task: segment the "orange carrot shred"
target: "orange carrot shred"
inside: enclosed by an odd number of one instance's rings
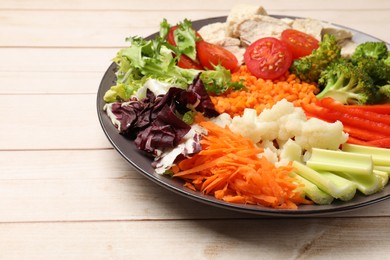
[[[183,178],[186,182],[186,187],[193,188],[207,194],[213,195],[218,199],[233,203],[255,204],[273,208],[296,209],[299,204],[309,204],[310,202],[306,200],[299,190],[294,178],[290,177],[289,174],[292,170],[292,166],[276,167],[264,157],[257,157],[263,150],[259,148],[250,140],[232,132],[228,127],[222,128],[209,121],[200,121],[199,124],[206,129],[208,134],[204,136],[201,141],[202,149],[199,153],[178,163],[174,172],[174,177]]]

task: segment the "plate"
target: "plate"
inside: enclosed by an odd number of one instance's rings
[[[151,165],[152,159],[141,152],[137,149],[132,141],[119,134],[117,130],[103,110],[105,102],[103,100],[104,93],[115,83],[116,78],[115,74],[116,64],[112,63],[105,73],[101,81],[97,94],[97,111],[99,120],[103,130],[108,139],[116,150],[140,173],[152,181],[160,185],[169,190],[188,198],[214,206],[241,212],[269,216],[291,217],[318,216],[327,214],[344,212],[374,204],[389,198],[390,196],[390,184],[385,187],[382,191],[373,195],[367,196],[357,193],[353,200],[345,202],[334,201],[331,205],[305,205],[299,206],[297,210],[274,209],[261,206],[254,205],[234,204],[215,199],[213,196],[207,195],[200,192],[195,192],[187,188],[183,187],[184,181],[155,173]],[[342,28],[346,28],[354,33],[353,41],[357,42],[376,41],[380,40],[361,32],[343,26],[337,25]],[[194,28],[198,29],[205,25],[216,22],[222,22],[226,21],[226,17],[216,17],[192,22]],[[300,17],[271,15],[277,18],[290,18],[294,19]],[[147,37],[147,39],[154,38],[157,32]]]

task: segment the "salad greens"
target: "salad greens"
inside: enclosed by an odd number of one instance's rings
[[[178,24],[177,28],[174,33],[177,46],[170,45],[166,40],[167,35],[170,27],[165,19],[161,24],[160,29],[160,34],[150,41],[139,37],[130,37],[125,40],[131,45],[126,48],[121,49],[113,60],[117,65],[117,69],[116,74],[117,78],[116,85],[112,86],[104,95],[104,102],[127,101],[140,88],[150,79],[154,79],[164,83],[167,83],[175,87],[186,89],[192,82],[197,75],[202,72],[200,77],[208,91],[216,93],[221,93],[230,88],[239,89],[244,86],[239,83],[235,83],[231,82],[231,72],[220,65],[216,66],[214,70],[183,69],[176,65],[177,61],[180,55],[184,54],[192,58],[196,55],[196,36],[195,31],[191,28],[191,24],[187,19],[182,23]]]
[[[197,55],[196,50],[196,41],[198,40],[195,32],[192,28],[192,24],[189,20],[185,19],[174,28],[176,28],[173,32],[174,38],[176,45],[171,47],[177,47],[174,49],[177,56],[183,54],[195,61]],[[162,39],[166,39],[171,27],[165,18],[160,24],[160,36]]]

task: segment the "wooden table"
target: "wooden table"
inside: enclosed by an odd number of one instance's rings
[[[230,9],[237,1],[229,0],[207,1],[146,0],[142,1],[74,0],[66,1],[30,0],[0,0],[0,257],[4,259],[271,259],[341,258],[362,259],[382,259],[390,257],[390,205],[389,201],[346,213],[313,218],[282,219],[249,215],[209,206],[177,195],[155,184],[136,172],[111,146],[100,127],[96,110],[96,94],[101,78],[118,50],[126,45],[124,38],[131,35],[146,36],[158,30],[160,21],[166,17],[172,24],[188,17],[192,20],[227,15]],[[354,28],[390,42],[390,2],[382,0],[312,1],[269,0],[261,2],[270,14],[294,15],[322,19]],[[241,1],[255,4],[259,1]]]

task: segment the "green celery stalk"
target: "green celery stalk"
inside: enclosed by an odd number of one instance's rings
[[[342,150],[346,152],[354,153],[367,154],[371,155],[373,160],[374,165],[389,166],[390,168],[390,149],[375,147],[359,145],[351,144],[343,144],[342,146]]]
[[[381,179],[382,185],[383,187],[387,185],[389,181],[389,177],[390,178],[388,173],[386,172],[381,171],[377,170],[373,170],[375,176],[376,175],[377,177]]]
[[[347,201],[351,199],[355,196],[357,188],[356,184],[350,181],[330,172],[319,172],[299,162],[294,161],[292,165],[295,168],[295,172],[302,177],[306,179],[314,184],[320,189],[329,194],[335,198],[340,200]]]
[[[374,170],[376,170],[380,171],[385,172],[389,175],[390,175],[390,166],[386,166],[374,165]]]
[[[306,163],[307,166],[315,170],[321,171],[340,172],[361,175],[368,175],[372,174],[373,168],[373,161],[371,155],[366,154],[350,153],[338,150],[337,151],[317,148],[313,148],[311,156]]]
[[[290,175],[297,180],[298,183],[303,185],[302,189],[301,187],[303,193],[310,199],[315,203],[319,205],[328,205],[332,203],[334,199],[332,196],[318,188],[316,185],[304,178],[294,172],[291,172]]]
[[[357,185],[357,189],[362,193],[365,195],[370,195],[375,193],[383,189],[385,180],[384,179],[384,175],[383,177],[376,174],[364,175],[357,175],[341,172],[336,173],[336,174],[346,179],[351,181]]]

